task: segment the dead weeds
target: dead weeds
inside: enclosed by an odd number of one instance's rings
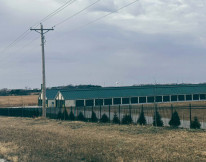
[[[19,118],[12,118],[0,117],[0,155],[4,156],[4,158],[14,161],[93,161],[206,161],[206,136],[205,131],[194,131],[183,129],[157,128],[150,126],[124,125],[103,124],[97,123],[71,122],[51,120],[38,118],[39,119]]]

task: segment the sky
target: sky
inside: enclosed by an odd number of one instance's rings
[[[27,87],[32,88],[40,88],[42,80],[40,34],[33,31],[29,31],[30,27],[38,28],[41,21],[45,28],[50,28],[54,27],[54,31],[50,31],[45,34],[46,80],[47,87],[67,85],[91,84],[105,86],[126,86],[144,84],[198,83],[206,82],[206,0],[140,0],[128,6],[127,5],[136,0],[37,0],[33,1],[27,0],[0,0],[0,18],[1,22],[0,39],[0,88],[14,89]],[[61,11],[45,21],[41,20],[69,1],[73,2]],[[23,32],[26,32],[26,36],[12,44]],[[79,14],[75,14],[93,3],[96,3]],[[104,16],[109,15],[97,21],[95,20]],[[127,7],[117,11],[124,6]]]

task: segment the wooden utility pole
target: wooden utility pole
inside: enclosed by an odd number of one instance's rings
[[[41,38],[42,54],[42,93],[43,97],[42,102],[42,117],[45,117],[46,119],[46,81],[45,77],[46,79],[45,74],[45,54],[44,47],[45,39],[44,34],[50,31],[50,30],[54,30],[53,28],[49,29],[44,29],[42,24],[40,24],[40,29],[32,29],[32,28],[29,30],[33,30],[41,34]]]

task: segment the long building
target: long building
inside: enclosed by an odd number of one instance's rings
[[[115,87],[110,87],[96,88],[77,90],[47,90],[47,99],[48,107],[71,107],[71,106],[75,107],[90,106],[118,105],[139,104],[157,103],[170,102],[178,102],[193,101],[197,101],[206,100],[206,84],[177,84],[175,85],[147,85],[137,86]],[[41,94],[39,98],[39,102],[40,104],[42,99]],[[48,104],[52,102],[54,104]]]

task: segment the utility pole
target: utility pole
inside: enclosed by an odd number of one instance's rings
[[[42,104],[42,117],[46,118],[46,81],[45,77],[46,79],[45,74],[45,58],[44,47],[45,39],[44,34],[50,31],[50,30],[54,30],[53,28],[49,29],[44,29],[42,24],[40,24],[40,29],[32,29],[32,28],[29,30],[33,30],[41,34],[41,38],[42,54],[42,93],[43,97]]]

